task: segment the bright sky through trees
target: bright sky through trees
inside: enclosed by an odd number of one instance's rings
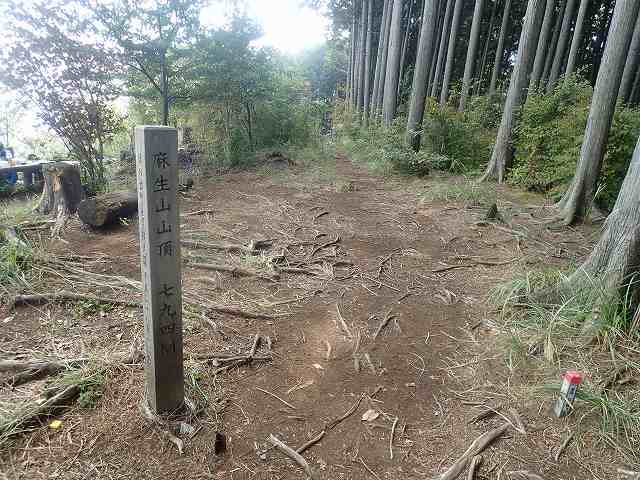
[[[218,26],[224,25],[227,17],[234,9],[233,3],[239,3],[240,11],[255,19],[263,27],[264,35],[256,44],[260,46],[272,46],[284,53],[298,53],[307,48],[320,44],[324,41],[328,20],[315,10],[301,6],[301,0],[245,0],[241,2],[226,1],[218,3],[214,2],[202,14],[201,19],[205,25]]]

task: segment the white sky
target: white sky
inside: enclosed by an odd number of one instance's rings
[[[324,43],[329,20],[315,10],[301,6],[301,0],[218,0],[212,2],[210,6],[202,12],[201,20],[206,26],[217,27],[224,26],[228,17],[233,11],[233,4],[240,5],[241,10],[260,24],[265,35],[256,42],[256,46],[271,46],[287,54],[296,54],[306,49]],[[18,116],[14,132],[18,136],[9,139],[14,146],[21,147],[20,137],[29,136],[35,136],[47,130],[40,122],[35,111],[28,108]],[[5,114],[6,102],[16,99],[14,95],[0,94],[0,142],[5,142]]]
[[[301,6],[301,0],[240,0],[239,4],[244,6],[245,12],[262,26],[265,35],[255,43],[259,46],[271,46],[285,53],[296,54],[307,48],[315,46],[324,42],[329,20],[315,10]],[[211,26],[221,26],[225,24],[227,16],[233,11],[233,2],[229,0],[215,2],[203,12],[201,19],[204,24]]]

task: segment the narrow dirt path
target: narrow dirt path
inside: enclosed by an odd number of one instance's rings
[[[510,275],[515,261],[541,262],[539,255],[522,245],[521,238],[475,222],[487,210],[421,200],[428,183],[414,179],[383,179],[339,156],[319,176],[300,170],[279,170],[268,176],[251,173],[230,174],[199,184],[183,204],[183,212],[211,209],[214,214],[188,216],[182,234],[204,241],[247,243],[251,238],[271,239],[279,250],[269,259],[222,256],[220,262],[241,261],[257,270],[276,257],[302,259],[312,275],[287,273],[277,282],[199,271],[187,265],[183,273],[186,289],[219,303],[233,303],[249,309],[275,307],[273,320],[250,320],[213,314],[207,323],[186,323],[185,349],[190,380],[210,403],[196,436],[187,442],[184,456],[141,419],[136,406],[142,395],[142,369],[125,369],[108,377],[103,399],[95,411],[72,410],[65,415],[62,433],[41,429],[2,455],[0,465],[10,478],[166,478],[295,479],[305,477],[299,467],[271,448],[267,440],[271,433],[296,449],[325,430],[324,438],[303,454],[321,479],[429,479],[454,461],[478,435],[501,422],[468,425],[468,419],[477,412],[471,404],[507,396],[493,387],[500,379],[499,368],[476,369],[479,364],[502,364],[498,353],[482,349],[482,331],[491,329],[484,300],[489,288]],[[47,350],[52,336],[82,338],[68,348],[81,354],[86,347],[108,349],[139,337],[140,324],[115,326],[110,319],[88,319],[66,329],[37,338],[43,327],[42,311],[20,310],[2,335],[6,346]],[[64,249],[88,255],[108,255],[113,259],[102,271],[137,278],[137,225],[129,225],[105,235],[74,229],[67,234]],[[549,472],[547,478],[587,478],[566,474],[562,464],[547,465],[545,450],[532,435],[518,444],[517,454],[502,459],[490,454],[485,460],[486,478],[497,478],[499,471],[526,469]],[[197,354],[248,351],[255,333],[270,340],[273,362],[241,367],[214,377],[211,367],[196,361]],[[213,453],[215,432],[220,430],[227,436],[227,453],[219,457]],[[27,342],[20,334],[29,332],[33,338]],[[371,409],[370,421],[361,419]],[[332,427],[333,421],[352,413]]]

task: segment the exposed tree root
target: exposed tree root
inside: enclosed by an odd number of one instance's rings
[[[478,455],[488,447],[491,443],[504,434],[510,425],[505,423],[504,425],[485,433],[478,437],[470,446],[464,454],[460,457],[441,475],[434,478],[434,480],[453,480],[457,478],[467,466],[469,462],[474,456]]]
[[[254,277],[270,281],[276,281],[279,279],[279,275],[275,273],[271,275],[266,275],[259,272],[242,268],[216,264],[210,264],[191,262],[187,262],[187,265],[193,268],[229,273],[235,276],[239,276]]]
[[[69,292],[64,290],[59,292],[50,294],[16,295],[13,304],[14,308],[18,306],[33,305],[39,305],[59,301],[87,301],[99,304],[116,304],[134,307],[140,306],[142,302],[123,299],[119,299],[102,297],[86,294],[81,294]]]
[[[276,437],[272,433],[269,438],[269,442],[288,457],[297,463],[305,472],[307,476],[313,479],[317,478],[315,474],[305,459],[297,452]]]
[[[13,361],[9,360],[0,362],[0,371],[17,370],[19,371],[7,380],[6,384],[12,387],[21,385],[50,376],[56,375],[66,369],[80,366],[86,363],[88,359],[80,359],[64,362],[33,362]]]
[[[75,384],[62,387],[56,390],[54,394],[41,403],[35,403],[27,405],[24,409],[11,419],[0,424],[0,437],[11,435],[18,432],[22,428],[30,425],[36,422],[42,417],[50,415],[58,409],[64,408],[77,396],[80,391],[80,386]]]

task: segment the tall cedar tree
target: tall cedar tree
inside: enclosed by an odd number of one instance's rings
[[[640,53],[640,15],[639,13],[636,23],[632,39],[623,74],[618,98],[621,102],[625,103],[629,102],[633,86],[634,78],[638,69]]]
[[[459,111],[463,111],[466,105],[474,73],[474,68],[476,63],[478,46],[480,34],[480,30],[484,5],[484,0],[476,0],[475,5],[470,36],[469,41],[463,78],[462,89],[459,104]]]
[[[378,94],[382,69],[383,55],[385,40],[385,34],[386,20],[388,13],[388,0],[383,0],[383,10],[379,30],[377,53],[374,76],[373,89],[371,97],[370,114],[372,117],[376,117],[378,113]]]
[[[617,0],[606,45],[604,54],[594,90],[579,160],[573,180],[569,188],[558,205],[561,209],[561,217],[564,223],[568,225],[584,218],[591,209],[597,186],[622,77],[627,54],[640,7],[638,0]]]
[[[502,184],[506,170],[510,165],[513,156],[512,145],[512,135],[517,110],[524,101],[537,46],[540,29],[543,19],[545,0],[529,0],[520,38],[517,57],[511,78],[507,97],[501,122],[490,162],[481,180],[495,178]]]
[[[402,24],[403,0],[393,0],[393,6],[391,20],[391,25],[389,39],[389,49],[385,80],[383,100],[383,123],[385,127],[390,127],[396,115],[397,103],[397,93],[399,78],[400,61],[402,42]]]
[[[582,44],[582,32],[584,27],[585,17],[587,12],[588,0],[581,0],[581,1],[574,29],[573,37],[565,72],[565,78],[567,79],[575,70],[578,52]]]
[[[436,20],[436,6],[437,0],[425,0],[422,18],[422,22],[412,86],[411,98],[409,108],[407,128],[407,142],[416,152],[420,146],[420,130],[424,114],[426,96],[428,87],[427,82],[431,60],[434,48],[434,38],[435,34],[433,24]]]
[[[448,98],[455,54],[456,40],[458,33],[462,12],[463,0],[455,0],[455,4],[452,22],[449,36],[448,49],[440,99],[441,106],[446,105]]]
[[[639,139],[624,181],[613,210],[606,220],[602,234],[597,244],[585,262],[568,280],[567,286],[579,290],[584,284],[591,285],[595,282],[602,287],[602,301],[606,301],[620,292],[626,296],[630,286],[635,282],[640,271],[640,207],[640,143]],[[638,303],[638,287],[633,285],[631,298],[633,305],[637,310],[633,324],[636,328],[640,327],[640,309]],[[589,328],[594,325],[584,325]]]
[[[449,30],[451,23],[451,15],[453,11],[453,5],[455,0],[445,0],[447,1],[440,40],[436,62],[436,70],[435,72],[431,90],[431,96],[436,98],[438,95],[442,71],[444,66],[445,56],[449,39]]]
[[[551,91],[555,86],[561,74],[566,52],[566,48],[571,31],[571,25],[575,4],[575,0],[568,0],[564,14],[560,34],[556,48],[551,70],[547,85],[547,91]]]
[[[492,96],[495,94],[497,87],[497,83],[501,68],[504,52],[504,46],[508,25],[511,4],[511,0],[505,0],[505,4],[503,14],[500,33],[496,49],[492,73],[489,90],[489,95]]]
[[[531,74],[530,89],[537,89],[542,76],[545,63],[549,49],[549,44],[553,20],[553,16],[555,9],[555,0],[547,0],[545,14],[536,52],[533,69]]]

